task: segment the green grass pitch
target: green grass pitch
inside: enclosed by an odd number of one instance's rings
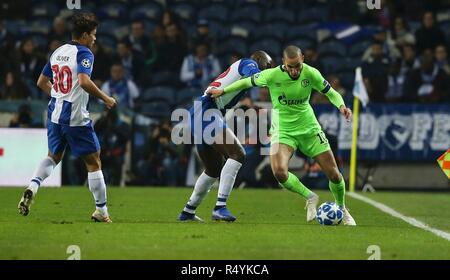
[[[65,252],[70,244],[79,246],[82,259],[266,259],[368,259],[367,247],[375,244],[381,248],[381,259],[450,259],[450,242],[431,233],[414,227],[396,218],[390,216],[363,202],[347,197],[347,204],[359,226],[353,227],[337,226],[333,227],[321,226],[315,222],[307,225],[303,200],[297,195],[284,190],[258,190],[254,189],[234,190],[229,200],[229,208],[239,219],[234,223],[220,223],[211,221],[210,216],[218,190],[214,188],[199,208],[198,215],[207,221],[203,224],[177,222],[176,218],[190,195],[192,188],[108,188],[109,210],[114,223],[110,225],[90,222],[90,215],[94,210],[92,196],[86,187],[65,187],[57,189],[41,189],[28,217],[21,217],[16,208],[23,188],[0,188],[0,259],[66,259],[70,256]],[[450,232],[450,194],[403,193],[374,193],[366,196],[386,204],[405,215],[414,217],[433,227]],[[321,202],[332,200],[329,191],[320,191]]]

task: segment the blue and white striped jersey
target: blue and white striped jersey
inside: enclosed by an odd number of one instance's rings
[[[78,82],[78,73],[84,73],[91,76],[94,60],[93,54],[88,47],[84,46],[72,41],[56,49],[51,56],[49,61],[43,69],[42,74],[53,79],[53,86],[51,92],[51,98],[48,108],[48,117],[51,122],[63,125],[76,126],[86,126],[90,121],[87,107],[89,99],[89,94],[81,88]]]

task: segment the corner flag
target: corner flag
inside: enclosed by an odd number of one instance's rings
[[[349,188],[350,192],[354,192],[355,188],[356,180],[356,166],[357,144],[358,129],[359,113],[359,99],[365,108],[366,104],[370,101],[362,78],[362,74],[361,67],[357,67],[355,71],[355,81],[353,91],[354,98],[353,109],[353,115],[354,115],[353,119],[352,140],[351,154],[350,163],[350,169]]]
[[[362,72],[361,67],[357,67],[355,73],[355,81],[353,91],[353,95],[360,100],[364,107],[366,106],[369,101],[369,97],[362,78]]]

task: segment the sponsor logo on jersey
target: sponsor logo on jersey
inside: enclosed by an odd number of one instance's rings
[[[86,58],[82,60],[81,65],[86,68],[90,68],[91,64],[91,61],[90,63],[89,59]]]
[[[286,105],[288,106],[295,105],[293,106],[298,105],[305,102],[307,100],[305,99],[298,100],[294,99],[290,100],[286,98],[286,96],[284,92],[278,97],[278,100],[281,105]]]
[[[310,85],[310,81],[307,79],[303,79],[301,83],[302,87],[306,88],[307,87]]]

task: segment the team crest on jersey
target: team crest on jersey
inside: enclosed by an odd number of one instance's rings
[[[254,73],[254,79],[258,79],[260,75],[260,73],[256,73],[255,75]]]
[[[281,83],[280,82],[276,82],[275,85],[277,87],[281,87]]]
[[[310,81],[307,79],[303,79],[301,83],[302,87],[306,87],[305,88],[309,86],[310,85]]]
[[[91,61],[90,63],[89,59],[86,58],[82,60],[81,65],[86,68],[90,68],[91,64]]]

